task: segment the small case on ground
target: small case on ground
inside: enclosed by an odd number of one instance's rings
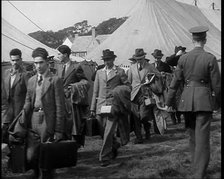
[[[39,160],[40,168],[48,170],[49,169],[54,169],[67,167],[71,167],[76,165],[77,161],[77,154],[78,146],[76,142],[74,141],[69,140],[65,140],[65,141],[56,142],[48,143],[41,143],[40,146],[40,156]]]

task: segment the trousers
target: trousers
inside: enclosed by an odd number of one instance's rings
[[[106,116],[97,115],[96,117],[100,125],[100,132],[102,139],[103,137],[103,142],[99,156],[99,161],[106,161],[111,159],[112,153],[112,148],[116,148],[117,150],[117,143],[115,135],[118,122],[117,121],[116,117]]]
[[[204,178],[206,174],[206,170],[208,166],[210,158],[210,125],[212,117],[212,113],[210,112],[185,112],[184,114],[185,120],[185,124],[188,129],[189,135],[189,145],[191,156],[192,168],[194,173],[194,177],[199,179],[203,179]]]

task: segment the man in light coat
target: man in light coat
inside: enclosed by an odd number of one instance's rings
[[[115,135],[115,130],[117,126],[118,116],[110,115],[104,115],[101,110],[103,106],[112,106],[113,95],[113,89],[120,85],[128,85],[130,86],[127,80],[127,76],[124,70],[114,65],[114,61],[116,57],[113,51],[107,49],[103,51],[102,61],[104,60],[105,67],[97,71],[94,83],[93,94],[91,106],[90,111],[91,109],[91,115],[96,115],[98,122],[99,120],[101,131],[101,135],[103,138],[103,144],[100,152],[99,159],[103,167],[107,166],[111,163],[111,159],[116,158],[117,154],[117,150],[120,145],[116,140]]]
[[[135,64],[131,65],[129,70],[128,71],[128,79],[132,86],[131,97],[131,101],[139,107],[136,108],[138,108],[135,112],[136,117],[135,118],[135,133],[137,138],[136,138],[135,142],[136,144],[144,142],[143,141],[141,131],[141,124],[142,122],[145,132],[145,137],[146,139],[150,139],[150,131],[151,123],[148,121],[153,121],[154,117],[153,111],[153,107],[151,106],[147,106],[145,103],[145,96],[148,96],[148,91],[147,87],[143,85],[145,83],[146,77],[148,73],[154,73],[159,76],[161,76],[160,72],[152,65],[148,63],[145,57],[146,54],[142,48],[139,48],[135,50],[135,55],[132,57],[137,61]]]
[[[192,35],[193,43],[195,47],[194,49],[183,55],[179,59],[177,67],[174,73],[174,77],[170,85],[168,93],[168,97],[166,102],[168,111],[175,99],[176,92],[182,81],[184,83],[184,87],[178,107],[178,111],[183,112],[185,120],[185,125],[189,130],[189,143],[192,160],[192,164],[194,171],[194,177],[199,179],[205,178],[210,156],[210,124],[212,117],[213,106],[212,99],[212,92],[214,92],[216,101],[220,106],[221,96],[221,82],[220,73],[217,61],[215,56],[208,52],[204,51],[204,46],[207,40],[206,37],[206,32],[208,31],[208,27],[202,26],[192,27],[189,31]]]

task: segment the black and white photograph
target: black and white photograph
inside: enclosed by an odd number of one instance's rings
[[[78,0],[58,1],[48,0],[37,1],[1,0],[2,17],[1,42],[1,145],[1,178],[6,179],[90,179],[116,178],[179,179],[222,179],[221,154],[221,0]]]

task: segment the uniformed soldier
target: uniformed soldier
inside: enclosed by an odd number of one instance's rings
[[[210,155],[210,122],[212,118],[213,105],[212,102],[212,93],[214,93],[216,101],[220,107],[221,93],[221,79],[217,61],[215,56],[203,50],[207,40],[206,37],[206,32],[209,30],[208,27],[202,26],[192,27],[189,31],[192,35],[192,40],[195,47],[194,49],[180,57],[176,70],[168,92],[168,97],[166,103],[168,112],[170,107],[174,101],[176,92],[181,82],[184,82],[184,87],[178,107],[178,111],[183,112],[185,119],[185,126],[189,129],[189,133],[190,137],[189,144],[192,160],[193,171],[194,173],[194,178],[205,178],[206,170],[208,166]]]

